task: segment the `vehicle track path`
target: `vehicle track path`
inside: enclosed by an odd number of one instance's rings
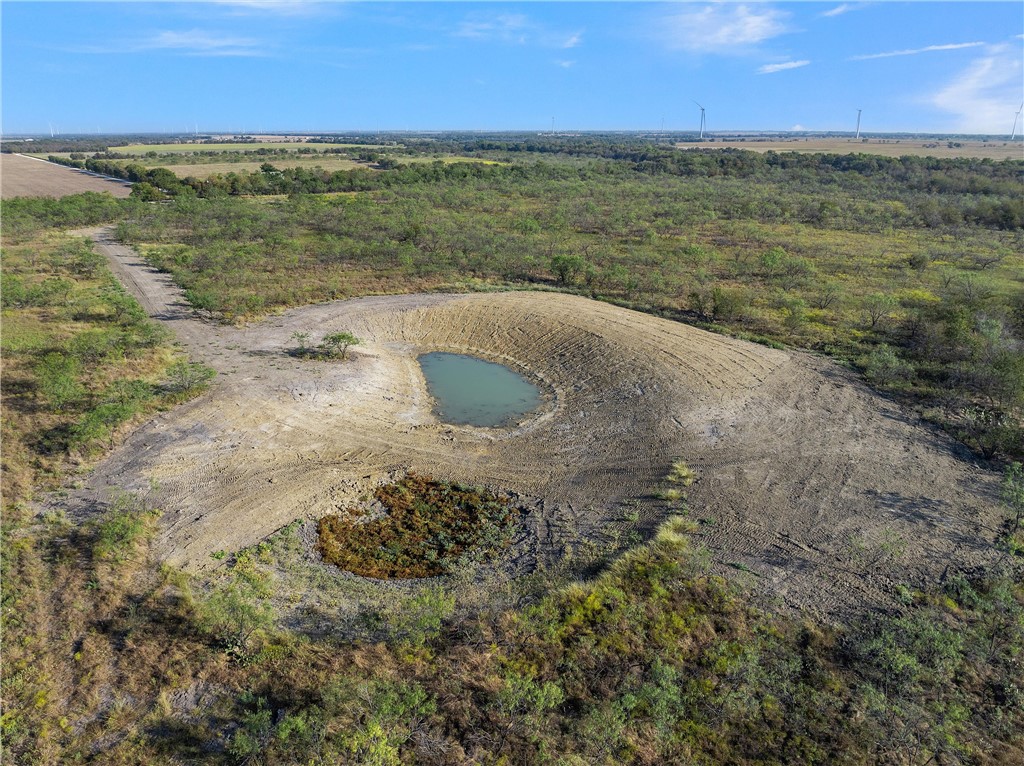
[[[368,297],[298,308],[237,329],[196,317],[173,283],[102,229],[91,233],[120,279],[151,315],[170,328],[193,357],[219,370],[212,391],[139,427],[68,500],[73,512],[85,513],[117,488],[146,492],[154,483],[164,522],[156,544],[162,558],[195,571],[218,565],[210,554],[251,545],[298,518],[317,518],[354,502],[378,483],[407,470],[516,493],[531,510],[508,566],[512,575],[557,562],[570,547],[635,529],[648,535],[673,508],[655,497],[674,461],[684,459],[700,477],[688,492],[689,513],[701,523],[695,539],[710,549],[716,571],[749,580],[764,604],[833,616],[895,602],[894,584],[932,582],[949,570],[967,570],[993,561],[999,520],[998,475],[978,465],[962,446],[862,385],[854,375],[833,363],[809,354],[771,349],[584,298],[544,292]],[[416,355],[437,350],[470,353],[506,364],[536,381],[548,395],[541,410],[508,430],[450,426],[435,419]],[[289,354],[299,333],[351,331],[363,340],[343,363],[302,360]]]

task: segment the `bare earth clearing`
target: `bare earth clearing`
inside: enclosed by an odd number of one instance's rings
[[[824,153],[847,154],[854,153],[875,154],[890,157],[909,156],[927,156],[945,158],[987,158],[999,160],[1006,159],[1024,160],[1024,145],[1020,142],[953,140],[958,146],[949,147],[949,140],[891,139],[870,139],[866,141],[840,138],[803,138],[763,140],[749,139],[745,141],[719,140],[697,144],[689,143],[676,145],[683,149],[723,149],[727,148],[742,149],[762,153],[770,152]]]
[[[109,193],[116,197],[129,197],[131,186],[123,182],[107,179],[74,169],[16,154],[4,153],[0,155],[0,187],[3,199],[32,196],[57,198],[88,191]]]
[[[157,550],[169,561],[195,571],[217,565],[210,554],[253,544],[296,518],[316,518],[356,500],[366,490],[406,469],[519,494],[530,511],[506,565],[513,576],[556,561],[582,540],[634,525],[647,533],[673,509],[654,497],[673,461],[683,458],[700,476],[690,491],[691,514],[703,522],[696,539],[710,548],[718,572],[744,577],[776,604],[831,615],[891,602],[894,582],[920,582],[991,560],[998,521],[998,476],[976,466],[959,446],[866,389],[840,367],[809,355],[773,350],[582,298],[550,293],[516,293],[374,297],[299,308],[238,330],[197,319],[168,279],[101,231],[95,237],[119,276],[149,312],[174,330],[193,356],[220,370],[210,393],[139,428],[68,500],[74,513],[87,513],[115,487],[144,492],[156,481],[156,503],[165,511]],[[435,419],[415,355],[430,350],[469,352],[515,367],[540,382],[552,396],[545,410],[507,431],[448,426]],[[305,361],[289,356],[294,331],[321,333],[350,330],[364,340],[347,363]],[[639,519],[625,522],[623,502],[637,508]]]

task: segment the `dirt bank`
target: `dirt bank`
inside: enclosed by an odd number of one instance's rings
[[[216,565],[210,554],[252,544],[296,518],[316,518],[356,499],[386,475],[405,470],[517,492],[532,506],[512,567],[520,571],[554,561],[579,540],[634,526],[647,531],[670,509],[652,496],[675,460],[684,459],[701,477],[690,491],[690,513],[703,523],[697,538],[709,547],[719,571],[751,579],[755,588],[787,605],[831,614],[891,600],[893,583],[938,578],[947,567],[967,568],[991,559],[998,518],[998,477],[977,467],[957,445],[857,383],[845,370],[813,356],[773,350],[582,298],[544,292],[373,297],[296,309],[240,330],[195,319],[165,276],[153,272],[131,251],[96,235],[122,280],[196,355],[221,372],[210,394],[151,421],[97,469],[70,504],[80,512],[115,486],[142,491],[155,482],[164,525],[157,544],[168,561],[196,570]],[[506,431],[449,426],[436,421],[415,356],[428,349],[468,352],[509,364],[541,382],[551,399],[539,414]],[[347,363],[304,361],[288,355],[296,331],[322,333],[352,330],[364,340]],[[636,511],[624,520],[622,502],[635,502]]]

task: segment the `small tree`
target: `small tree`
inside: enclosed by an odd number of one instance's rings
[[[773,277],[783,265],[788,256],[785,250],[781,247],[776,246],[765,252],[760,258],[760,264],[763,274],[769,278]]]
[[[202,390],[216,374],[216,370],[197,363],[191,363],[183,359],[179,359],[168,368],[168,374],[172,389],[179,392],[194,392]]]
[[[888,318],[890,314],[897,306],[897,301],[890,295],[882,293],[874,293],[866,297],[864,307],[870,321],[870,328],[874,330],[880,322]]]
[[[243,652],[254,632],[269,629],[273,624],[273,610],[270,603],[256,594],[252,587],[243,582],[236,582],[216,589],[204,600],[197,605],[198,624],[202,630],[216,639],[226,648],[235,653]]]
[[[347,350],[350,346],[357,345],[361,343],[360,339],[350,332],[331,333],[324,337],[320,344],[320,347],[326,356],[333,357],[339,357],[344,361],[347,357]]]
[[[560,284],[570,284],[574,283],[578,275],[584,270],[587,265],[586,261],[578,255],[564,254],[555,255],[551,260],[551,269],[556,275]]]

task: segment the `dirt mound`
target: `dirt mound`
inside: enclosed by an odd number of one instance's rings
[[[218,327],[191,318],[164,277],[142,265],[130,250],[103,243],[127,285],[202,358],[222,372],[212,392],[151,422],[96,471],[80,503],[115,486],[143,490],[155,481],[165,520],[158,547],[169,561],[194,569],[217,565],[211,553],[248,546],[297,518],[317,518],[349,505],[382,481],[407,471],[514,492],[532,506],[511,569],[522,572],[560,558],[569,546],[632,526],[648,531],[672,509],[654,496],[675,460],[683,459],[698,472],[688,503],[720,571],[754,579],[754,586],[794,607],[832,613],[891,600],[892,582],[939,577],[946,567],[969,567],[990,559],[998,516],[998,477],[975,466],[953,443],[867,390],[837,366],[813,357],[773,350],[582,298],[548,293],[374,297],[302,308],[242,329]],[[513,367],[542,384],[550,399],[540,412],[507,430],[449,426],[436,420],[415,356],[433,349],[470,353]],[[364,340],[346,363],[330,363],[292,358],[293,332],[351,331]]]

